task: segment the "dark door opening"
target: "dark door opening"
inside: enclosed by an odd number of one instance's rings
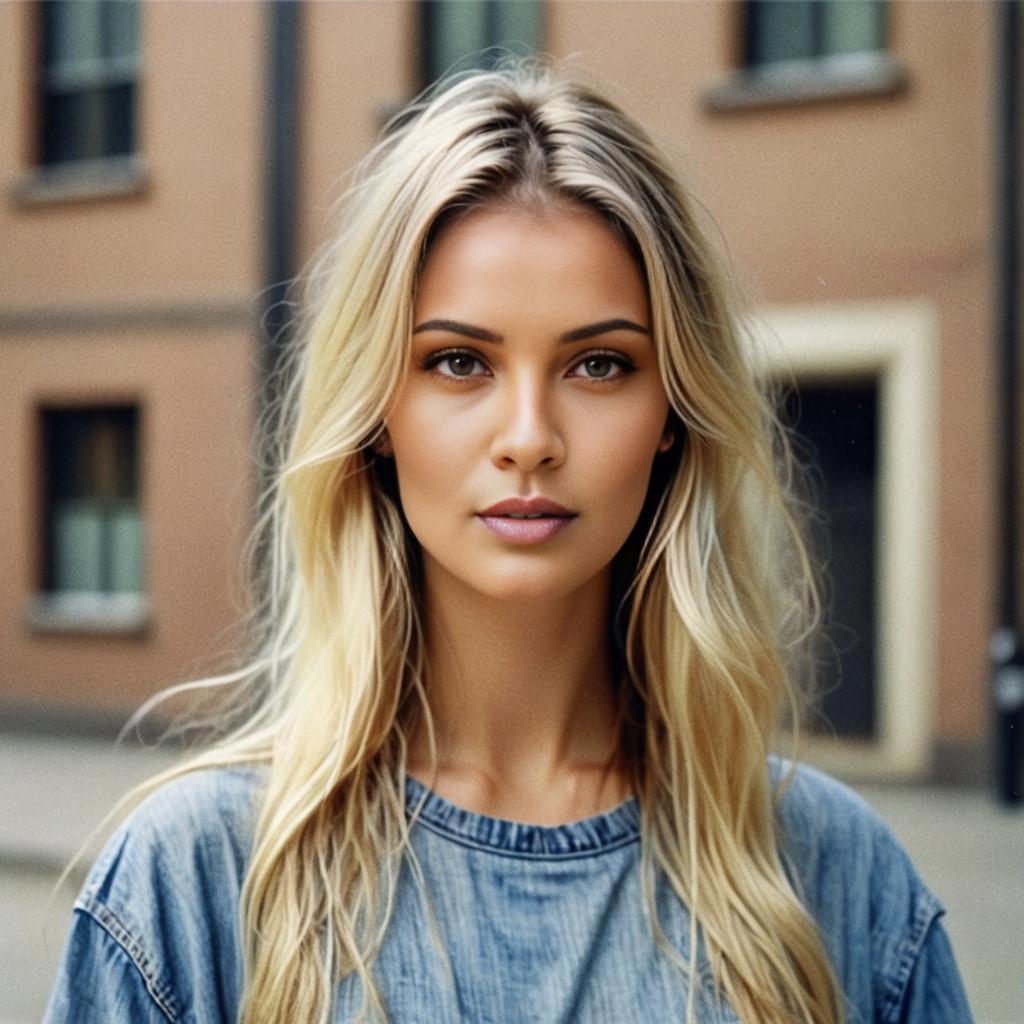
[[[819,555],[825,558],[823,575],[825,603],[823,656],[820,666],[821,699],[820,710],[824,722],[810,724],[811,729],[851,739],[873,739],[877,729],[877,631],[876,627],[878,452],[878,420],[879,390],[877,380],[803,381],[784,398],[784,416],[799,436],[798,453],[811,462],[815,496],[823,520]]]

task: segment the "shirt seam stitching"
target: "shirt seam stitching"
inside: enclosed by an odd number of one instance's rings
[[[929,893],[923,893],[920,899],[914,915],[911,933],[900,947],[897,968],[891,977],[883,1017],[885,1022],[893,1022],[897,1021],[904,1002],[908,983],[929,931],[934,922],[943,914],[944,910],[936,898]]]
[[[494,846],[454,832],[420,816],[418,823],[428,830],[441,837],[464,847],[478,851],[515,859],[545,861],[560,861],[589,858],[617,850],[640,841],[640,835],[625,836],[598,848],[561,852],[540,852],[520,851]]]
[[[130,930],[110,908],[92,896],[81,898],[75,908],[83,913],[96,923],[115,943],[125,954],[141,975],[146,991],[164,1016],[173,1024],[180,1019],[176,997],[168,984],[157,976],[150,960],[139,941]]]

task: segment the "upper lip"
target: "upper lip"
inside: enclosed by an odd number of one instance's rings
[[[546,514],[554,516],[569,517],[576,515],[556,502],[540,496],[527,498],[515,497],[503,500],[483,510],[478,514],[486,516]]]

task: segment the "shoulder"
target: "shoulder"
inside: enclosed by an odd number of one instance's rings
[[[202,871],[217,862],[237,861],[247,859],[257,813],[264,771],[254,767],[232,767],[191,772],[175,778],[150,794],[129,814],[110,839],[91,870],[84,891],[86,895],[101,895],[106,902],[115,899],[121,884],[138,883],[157,866],[174,868],[174,874]],[[129,891],[137,898],[134,886]]]
[[[242,960],[239,918],[240,900],[265,774],[260,768],[237,767],[197,771],[183,775],[160,787],[139,804],[110,838],[91,870],[75,905],[76,919],[68,956],[76,949],[77,963],[65,962],[64,974],[86,979],[91,992],[103,988],[116,960],[119,969],[139,978],[152,997],[164,1008],[233,1000],[241,980]]]
[[[769,773],[777,794],[777,818],[787,849],[802,860],[826,855],[863,853],[894,848],[897,844],[888,826],[867,802],[846,785],[816,768],[772,757],[769,762]]]
[[[849,787],[811,767],[773,759],[769,767],[773,781],[780,783],[777,810],[781,852],[786,870],[806,908],[817,923],[837,973],[852,1004],[851,1020],[894,1020],[906,994],[910,978],[928,936],[944,909],[921,879],[910,858],[881,817]]]
[[[909,857],[889,827],[867,802],[844,784],[812,767],[773,759],[769,771],[777,787],[777,813],[781,852],[794,881],[803,887],[811,904],[820,904],[823,912],[831,899],[859,897],[873,915],[881,915],[886,908],[882,904],[898,892],[909,899],[929,902],[941,910],[935,897],[926,889]]]

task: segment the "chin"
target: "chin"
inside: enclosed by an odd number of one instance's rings
[[[550,583],[527,580],[511,580],[509,581],[499,581],[484,587],[476,588],[483,596],[499,602],[520,603],[527,601],[539,601],[555,599],[562,595],[561,591],[552,587]]]
[[[484,600],[512,603],[557,601],[575,594],[606,572],[608,567],[588,561],[584,564],[577,558],[551,557],[551,553],[530,553],[520,550],[504,556],[476,552],[472,559],[462,558],[455,562],[445,562],[425,550],[426,573],[441,587],[452,587],[477,595]]]
[[[588,577],[582,576],[579,572],[567,573],[563,570],[559,572],[554,566],[534,567],[523,566],[506,571],[496,573],[485,579],[467,580],[468,584],[484,596],[494,600],[511,602],[558,600],[572,595],[587,583]]]

